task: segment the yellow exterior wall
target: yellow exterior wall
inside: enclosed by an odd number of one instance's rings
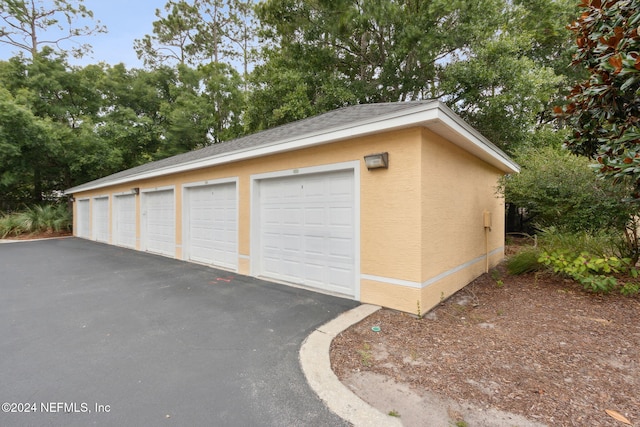
[[[422,280],[425,281],[438,274],[484,254],[485,250],[485,234],[483,215],[484,211],[491,212],[492,230],[489,234],[489,252],[504,245],[504,200],[497,197],[496,188],[501,172],[456,146],[425,129],[423,133],[422,170],[422,209],[424,228],[422,236],[423,259],[424,267]]]
[[[486,210],[492,213],[493,227],[490,233],[490,251],[502,247],[504,228],[504,202],[494,195],[499,171],[424,128],[411,128],[202,169],[74,194],[75,199],[110,194],[110,210],[113,205],[113,194],[128,192],[135,186],[142,192],[149,189],[172,186],[175,192],[176,214],[176,258],[182,259],[182,185],[191,183],[233,178],[238,180],[238,273],[251,274],[251,175],[354,161],[360,162],[360,300],[414,313],[419,303],[423,312],[437,303],[443,293],[446,297],[485,270],[483,261],[427,286],[423,285],[441,274],[483,255],[485,246],[482,212]],[[363,160],[364,155],[378,152],[389,152],[389,168],[368,171]],[[137,249],[140,249],[140,196],[137,196]],[[492,265],[502,257],[501,252],[492,256]],[[77,225],[74,204],[74,230]]]
[[[426,129],[423,132],[423,202],[422,206],[424,229],[422,237],[423,259],[423,275],[422,304],[423,310],[428,310],[501,261],[504,256],[505,209],[503,198],[497,194],[498,179],[502,176],[502,172]],[[490,228],[485,228],[484,217],[485,212],[490,215]],[[434,282],[435,277],[441,279]]]
[[[420,205],[408,204],[421,218],[407,223],[404,229],[393,225],[388,231],[404,233],[408,245],[418,244],[421,259],[410,271],[419,270],[419,277],[410,274],[390,276],[381,272],[390,270],[376,269],[374,275],[381,276],[378,280],[362,280],[361,301],[385,306],[412,313],[424,313],[483,273],[487,268],[486,255],[488,250],[489,268],[494,266],[504,257],[504,200],[496,195],[496,187],[502,172],[428,130],[423,128],[420,137],[420,172],[414,184],[417,192],[414,201]],[[491,214],[491,229],[484,229],[484,211]],[[405,280],[410,283],[403,283],[385,278]],[[415,235],[419,241],[412,240]],[[363,244],[363,253],[367,250]]]

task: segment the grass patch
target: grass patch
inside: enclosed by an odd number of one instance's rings
[[[528,247],[513,255],[507,260],[507,271],[512,275],[518,275],[538,271],[544,267],[542,265],[538,260],[542,252],[539,248],[532,247]]]

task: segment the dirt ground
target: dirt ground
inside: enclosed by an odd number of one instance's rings
[[[48,231],[43,232],[33,233],[28,233],[17,235],[12,235],[6,236],[4,240],[34,240],[48,238],[63,237],[67,237],[72,235],[72,233],[66,231],[62,232]]]
[[[640,297],[626,297],[616,294],[602,296],[586,292],[573,282],[544,273],[510,276],[502,265],[492,274],[485,274],[420,319],[415,316],[383,309],[343,332],[331,344],[331,365],[340,380],[363,399],[385,413],[398,416],[405,426],[609,426],[640,425]],[[371,329],[376,326],[381,329],[378,333]]]

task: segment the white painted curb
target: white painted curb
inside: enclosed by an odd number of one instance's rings
[[[356,427],[364,426],[380,427],[384,426],[395,427],[403,426],[400,420],[382,413],[365,402],[357,396],[339,381],[331,368],[329,354],[331,342],[339,333],[377,311],[382,307],[364,304],[344,313],[318,328],[305,339],[300,350],[300,361],[302,369],[310,386],[326,404],[330,410]]]

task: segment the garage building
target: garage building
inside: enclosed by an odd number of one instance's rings
[[[438,100],[349,106],[321,115],[133,168],[66,190],[74,199],[74,232],[76,236],[225,269],[244,274],[308,288],[413,313],[426,311],[496,264],[504,257],[504,201],[495,191],[500,176],[519,172],[519,166]]]

